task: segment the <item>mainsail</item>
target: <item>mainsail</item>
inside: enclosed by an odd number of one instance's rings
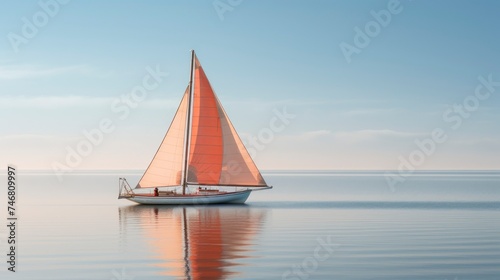
[[[150,165],[136,188],[187,185],[196,185],[266,187],[266,183],[242,142],[212,88],[206,75],[197,58],[193,53],[192,85],[186,91],[171,126]],[[186,161],[186,167],[183,169],[183,161]]]

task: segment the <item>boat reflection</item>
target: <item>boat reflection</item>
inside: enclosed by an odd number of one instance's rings
[[[251,256],[253,240],[259,232],[266,219],[266,209],[256,209],[243,205],[184,207],[135,205],[119,208],[120,226],[121,234],[127,235],[127,228],[139,225],[143,234],[139,236],[123,236],[125,240],[132,238],[139,238],[154,252],[155,266],[161,268],[161,275],[190,279],[223,279],[236,274],[232,268],[241,264],[241,260]]]

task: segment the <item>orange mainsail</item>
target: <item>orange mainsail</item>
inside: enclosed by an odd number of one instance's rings
[[[155,156],[139,183],[137,188],[186,185],[191,184],[200,185],[245,186],[266,187],[267,185],[235,130],[211,86],[203,69],[193,52],[192,86],[187,89],[172,123]],[[185,168],[182,167],[185,160],[187,164]]]
[[[203,70],[197,59],[195,57],[193,93],[192,121],[188,173],[187,181],[202,184],[209,184],[214,185],[219,183],[220,176],[223,157],[223,147],[221,123],[216,102],[215,95]]]

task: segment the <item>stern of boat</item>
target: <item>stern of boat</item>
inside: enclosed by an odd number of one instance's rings
[[[127,198],[125,199],[131,198],[135,196],[135,194],[125,178],[119,178],[119,195],[118,199],[120,199]]]

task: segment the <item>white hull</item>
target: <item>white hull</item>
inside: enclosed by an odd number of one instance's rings
[[[216,204],[223,204],[228,203],[237,204],[241,204],[245,203],[251,192],[251,190],[247,190],[243,191],[227,193],[221,193],[209,195],[198,195],[176,196],[142,196],[136,195],[132,197],[125,197],[129,200],[138,203],[142,204],[159,205],[193,205]]]

